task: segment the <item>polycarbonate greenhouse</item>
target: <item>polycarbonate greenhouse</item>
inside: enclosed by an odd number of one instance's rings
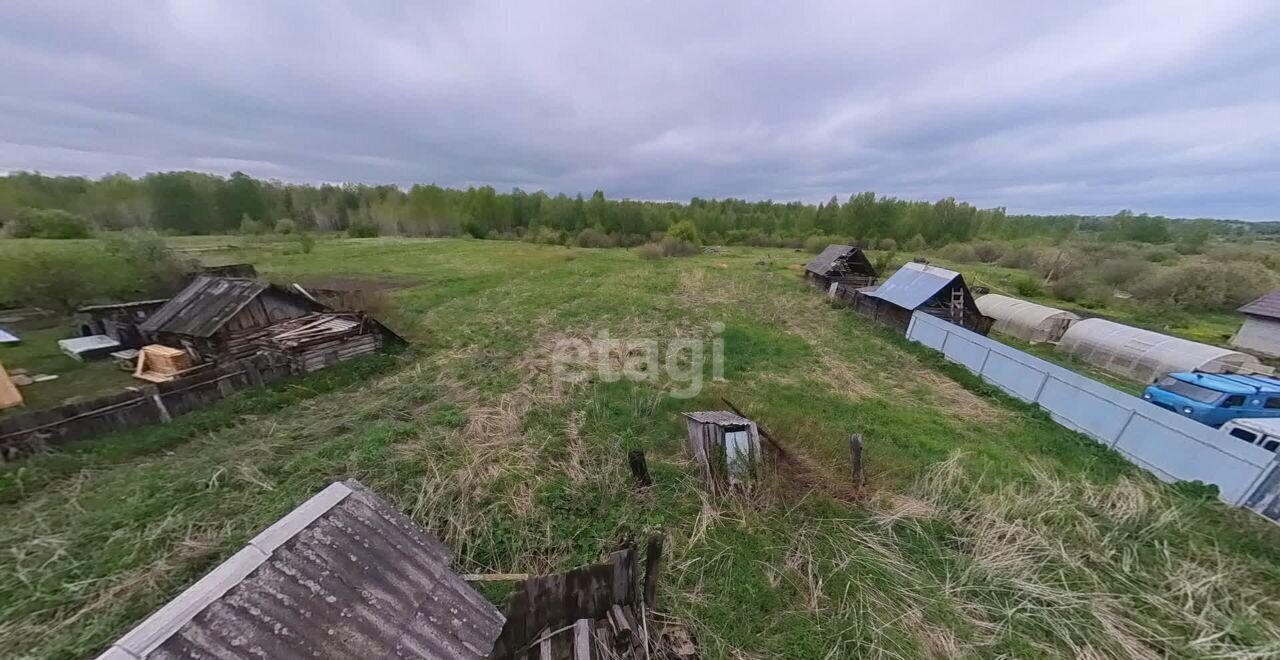
[[[1069,327],[1081,319],[1076,314],[1012,297],[995,294],[988,294],[977,298],[976,303],[982,314],[995,320],[992,329],[1000,333],[1028,342],[1054,342],[1059,340]]]
[[[1161,334],[1101,319],[1086,319],[1073,324],[1061,338],[1057,349],[1106,371],[1149,383],[1168,373],[1198,371],[1213,373],[1250,373],[1266,369],[1255,357],[1240,352]]]

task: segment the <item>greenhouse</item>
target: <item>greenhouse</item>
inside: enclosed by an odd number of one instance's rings
[[[1086,319],[1073,324],[1061,338],[1057,349],[1089,364],[1109,372],[1144,382],[1151,382],[1168,373],[1199,371],[1214,373],[1259,373],[1267,370],[1255,357],[1240,352],[1165,335],[1101,319]]]
[[[1071,325],[1081,318],[1072,313],[1012,297],[995,294],[987,294],[978,298],[976,302],[982,314],[994,319],[992,330],[1028,342],[1057,342]]]

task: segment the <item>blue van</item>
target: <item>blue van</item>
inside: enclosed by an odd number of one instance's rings
[[[1143,399],[1207,425],[1218,427],[1233,419],[1245,417],[1254,418],[1280,417],[1280,379],[1262,376],[1178,372],[1169,374],[1144,390]]]

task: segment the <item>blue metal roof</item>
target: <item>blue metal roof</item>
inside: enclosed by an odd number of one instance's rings
[[[909,310],[914,310],[951,284],[961,274],[944,268],[912,262],[906,264],[883,283],[873,292],[869,294]]]
[[[1252,394],[1258,393],[1275,394],[1280,394],[1280,379],[1270,377],[1233,374],[1219,374],[1179,372],[1170,374],[1174,378],[1225,393]]]

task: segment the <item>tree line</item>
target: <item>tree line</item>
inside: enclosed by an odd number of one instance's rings
[[[490,186],[457,189],[417,184],[407,190],[391,185],[303,185],[256,179],[238,171],[228,177],[185,171],[154,173],[138,178],[119,173],[95,179],[16,172],[0,178],[0,226],[11,236],[75,237],[93,230],[152,229],[166,233],[195,234],[271,231],[278,227],[294,231],[348,232],[354,235],[456,236],[621,245],[637,245],[668,233],[674,225],[684,234],[707,242],[786,246],[815,236],[856,237],[867,242],[888,239],[936,246],[979,239],[1063,238],[1076,232],[1095,232],[1103,238],[1154,243],[1205,239],[1212,235],[1280,235],[1280,223],[1249,223],[1203,219],[1181,220],[1123,211],[1112,216],[1013,215],[1000,208],[979,208],[951,197],[934,202],[911,201],[865,192],[817,204],[694,198],[687,203],[610,199],[599,189],[588,197],[515,190],[500,193]]]

